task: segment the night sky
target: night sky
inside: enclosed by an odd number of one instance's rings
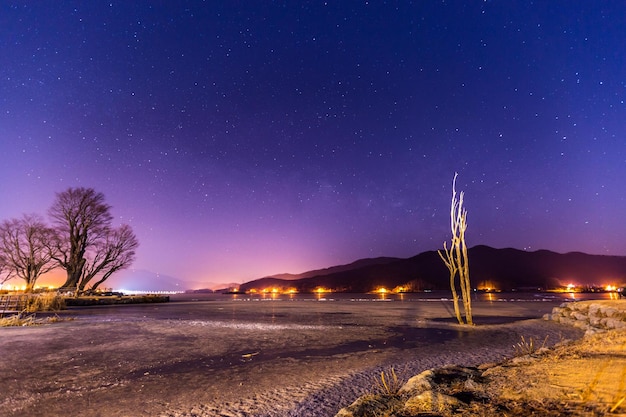
[[[34,212],[45,215],[56,193],[71,187],[91,187],[104,194],[117,223],[131,224],[141,244],[133,267],[202,282],[243,282],[273,273],[306,271],[378,256],[408,257],[441,247],[448,238],[452,177],[458,172],[457,189],[464,191],[468,217],[467,244],[626,256],[626,3],[619,1],[343,1],[321,2],[222,1],[0,2],[0,220]]]

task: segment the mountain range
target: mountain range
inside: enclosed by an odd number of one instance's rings
[[[516,290],[525,289],[548,289],[562,287],[570,283],[580,286],[624,285],[626,281],[626,256],[591,255],[579,252],[573,252],[562,254],[546,250],[540,250],[532,252],[509,248],[501,249],[480,245],[468,249],[470,277],[473,286],[480,289]],[[337,291],[361,293],[374,291],[382,287],[390,290],[401,286],[405,291],[415,291],[445,289],[449,289],[449,272],[436,251],[427,251],[410,258],[383,258],[363,259],[350,264],[296,274],[280,274],[250,281],[240,285],[240,291],[260,290],[271,288],[283,289],[292,288],[300,292],[311,292],[319,288],[325,288]]]

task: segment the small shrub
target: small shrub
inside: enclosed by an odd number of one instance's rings
[[[530,355],[545,347],[547,341],[548,337],[547,335],[541,346],[537,347],[533,338],[531,337],[527,340],[521,335],[521,341],[514,346],[515,355],[518,356]]]
[[[387,372],[385,370],[381,371],[379,379],[375,379],[375,383],[374,385],[377,392],[383,395],[397,395],[400,389],[404,383],[398,376],[395,371],[393,367]]]

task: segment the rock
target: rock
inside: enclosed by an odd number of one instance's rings
[[[551,314],[547,314],[543,317],[562,324],[570,325],[585,330],[587,335],[592,335],[602,331],[613,329],[622,329],[626,328],[626,312],[615,304],[610,305],[606,305],[600,302],[575,302],[571,303],[566,303],[554,308]]]
[[[464,382],[463,387],[465,391],[471,391],[469,392],[477,391],[481,388],[481,384],[478,383],[472,379],[468,379]]]
[[[575,320],[567,317],[560,316],[557,322],[562,323],[560,324],[572,325],[576,322]]]
[[[435,373],[431,370],[427,370],[411,378],[400,388],[399,393],[401,394],[405,393],[418,394],[427,390],[431,390],[433,388],[432,379]]]
[[[360,397],[349,406],[341,409],[334,417],[366,417],[378,415],[387,415],[389,410],[397,409],[402,407],[402,401],[399,397],[379,395],[365,395]]]
[[[526,365],[531,364],[537,361],[538,359],[529,355],[523,355],[525,356],[520,356],[510,359],[509,364],[515,366]]]
[[[616,309],[612,307],[605,307],[601,309],[599,311],[607,317],[615,317],[619,315],[619,310]]]
[[[461,401],[454,397],[443,394],[430,390],[428,390],[420,394],[413,396],[406,401],[404,405],[404,410],[409,413],[438,412],[445,412],[457,408],[463,404]]]
[[[578,321],[587,323],[586,322],[588,321],[588,315],[576,311],[571,314],[571,317]]]
[[[552,351],[550,349],[545,347],[542,347],[538,349],[534,352],[534,355],[538,356],[547,354]]]
[[[604,325],[607,329],[617,329],[626,328],[626,322],[623,321],[617,318],[609,317],[610,318],[603,319]]]
[[[589,318],[589,324],[594,327],[598,327],[602,325],[601,324],[602,318],[597,316],[598,315],[590,315]]]
[[[348,407],[338,410],[340,411],[334,416],[337,417],[354,417],[354,414],[350,411]]]
[[[599,311],[602,309],[601,305],[595,304],[591,304],[589,307],[588,314],[591,316],[597,316]]]
[[[590,304],[585,302],[575,302],[570,304],[572,309],[577,310],[584,313],[584,314],[588,314]]]
[[[486,362],[488,363],[484,363],[478,366],[477,369],[481,371],[484,371],[497,366],[499,365],[499,363],[493,362]]]
[[[602,332],[605,330],[595,327],[591,327],[586,330],[584,335],[585,337],[589,337]]]

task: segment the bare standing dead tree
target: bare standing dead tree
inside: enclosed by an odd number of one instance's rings
[[[46,225],[38,215],[25,215],[21,218],[2,221],[0,225],[0,272],[0,284],[12,278],[24,279],[26,286],[26,291],[31,292],[40,276],[52,270],[57,266],[53,259],[55,254],[52,243],[54,236],[54,231]]]
[[[450,215],[450,223],[452,235],[450,249],[444,241],[444,251],[438,251],[439,255],[446,265],[450,274],[450,283],[453,299],[455,314],[459,323],[464,324],[473,325],[471,305],[471,288],[469,272],[468,253],[465,238],[465,234],[467,227],[467,212],[463,206],[464,192],[460,193],[457,200],[456,187],[456,180],[458,175],[456,172],[453,181],[453,188]],[[463,319],[460,309],[456,281],[457,275],[463,304],[465,320]]]

